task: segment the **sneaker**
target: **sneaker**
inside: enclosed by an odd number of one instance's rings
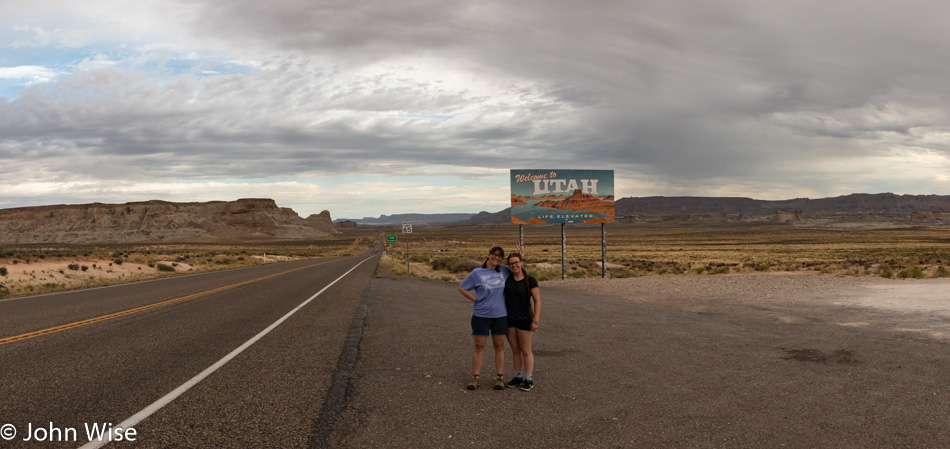
[[[507,387],[512,388],[519,387],[524,382],[523,377],[519,376],[515,377],[509,381],[506,385]]]
[[[473,380],[468,384],[466,388],[469,390],[476,390],[479,386],[479,377],[477,376],[473,376]]]
[[[496,390],[503,390],[505,387],[505,383],[503,379],[503,375],[497,375],[496,377],[495,384],[493,388]]]
[[[524,381],[521,386],[521,390],[524,391],[529,391],[533,388],[533,384],[534,384],[533,380],[524,380]]]

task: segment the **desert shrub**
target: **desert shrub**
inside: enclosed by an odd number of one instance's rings
[[[178,263],[177,262],[173,262],[172,265],[172,267],[177,267],[178,265]]]
[[[428,263],[429,261],[429,256],[425,255],[411,255],[410,258],[411,262],[420,263]]]
[[[82,265],[81,268],[82,271],[86,271],[90,268],[88,266],[84,265]]]
[[[159,271],[166,272],[174,272],[177,270],[173,267],[165,264],[158,264],[157,267]]]
[[[119,258],[117,258],[112,262],[117,265],[121,265],[123,263],[123,259]]]
[[[935,276],[938,277],[950,277],[950,270],[948,270],[944,267],[943,266],[939,266],[936,271]]]
[[[721,267],[715,269],[710,272],[710,274],[726,274],[730,272],[730,268],[728,267]]]
[[[760,264],[758,264],[755,269],[758,271],[762,272],[769,271],[770,267],[768,264],[762,263]]]
[[[14,264],[18,264],[19,262],[19,260],[15,259],[14,259],[12,263]]]
[[[705,267],[699,267],[692,270],[698,275],[701,274],[705,271]]]
[[[894,275],[892,270],[889,265],[884,265],[879,272],[879,275],[884,278],[893,278]]]
[[[587,271],[585,270],[576,270],[568,273],[567,277],[570,278],[586,278],[587,276]]]
[[[7,276],[8,273],[8,269],[5,267],[0,267],[0,276]]]
[[[667,273],[669,271],[665,268],[661,268],[657,273],[657,274],[662,275]]]
[[[77,271],[80,269],[80,265],[75,263],[71,264],[68,264],[68,267],[70,270]]]
[[[925,277],[925,275],[923,271],[916,267],[906,269],[899,272],[897,276],[899,278],[904,279],[908,278],[921,279]]]
[[[228,258],[224,258],[216,261],[215,263],[219,265],[229,265],[233,263],[233,260]]]
[[[245,258],[242,256],[240,256],[236,259],[239,261],[245,261]]]
[[[446,270],[453,273],[466,273],[471,271],[476,268],[481,266],[481,264],[472,260],[462,260],[452,257],[438,257],[428,261],[433,270]]]
[[[147,263],[148,267],[153,268],[155,268],[155,262],[151,262],[151,261]]]

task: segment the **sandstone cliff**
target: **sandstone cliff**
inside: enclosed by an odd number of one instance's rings
[[[874,225],[880,227],[909,227],[913,226],[950,227],[950,196],[930,195],[898,195],[890,193],[875,194],[854,194],[830,198],[811,199],[803,198],[775,201],[736,197],[628,197],[615,200],[615,218],[617,222],[640,223],[781,223],[799,226],[824,227],[844,223]],[[510,208],[494,213],[482,212],[465,221],[454,224],[498,224],[511,222]],[[523,200],[516,195],[512,195],[513,204]]]
[[[677,216],[711,214],[741,214],[747,217],[767,217],[777,212],[800,211],[802,218],[815,218],[839,216],[843,214],[861,214],[909,216],[916,212],[950,212],[950,196],[928,195],[898,195],[890,193],[880,194],[854,194],[830,198],[813,199],[803,198],[773,201],[734,197],[654,197],[622,198],[616,201],[616,217]]]
[[[278,207],[272,199],[240,199],[232,202],[218,201],[199,203],[175,203],[158,200],[120,204],[104,204],[62,205],[5,209],[0,210],[0,243],[122,243],[188,241],[226,241],[248,239],[297,239],[324,236],[336,233],[328,210],[303,219],[291,209]]]

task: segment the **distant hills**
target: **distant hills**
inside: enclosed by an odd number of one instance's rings
[[[892,193],[870,194],[861,193],[829,198],[814,199],[800,198],[785,200],[761,200],[739,197],[628,197],[615,200],[615,218],[617,222],[636,223],[724,223],[757,222],[788,223],[803,226],[832,227],[844,223],[851,227],[858,226],[891,227],[922,226],[950,227],[950,196],[930,195],[897,195]],[[497,212],[481,212],[466,219],[450,223],[457,225],[497,224],[510,223],[510,207]]]
[[[433,225],[487,225],[511,223],[510,207],[497,212],[434,214],[398,214],[354,220],[340,219],[335,226],[328,210],[302,219],[292,209],[278,207],[273,199],[242,199],[235,201],[214,201],[202,203],[175,203],[157,200],[119,204],[58,205],[20,208],[0,209],[0,244],[59,243],[207,242],[264,239],[303,239],[330,235],[355,226],[396,226],[407,220],[418,226]],[[950,228],[950,196],[878,194],[856,194],[820,199],[759,200],[736,197],[628,197],[615,201],[615,218],[618,223],[702,224],[713,223],[771,223],[805,227],[852,229],[917,227]]]
[[[440,224],[463,221],[473,217],[472,213],[421,214],[414,213],[404,214],[382,215],[377,218],[369,217],[365,217],[361,219],[349,219],[343,218],[334,220],[334,223],[349,221],[362,225],[378,226],[395,225],[400,225],[404,221],[412,221],[414,225],[435,224]]]
[[[119,204],[106,204],[58,205],[20,208],[0,209],[0,243],[122,243],[183,241],[188,242],[205,242],[271,239],[297,239],[319,237],[337,233],[328,211],[302,218],[291,209],[278,207],[273,199],[240,199],[236,201],[219,201],[188,203],[176,203],[157,200]]]

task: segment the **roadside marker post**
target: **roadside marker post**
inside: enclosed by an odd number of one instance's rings
[[[403,234],[406,234],[406,242],[407,248],[406,252],[407,262],[407,274],[411,274],[410,267],[410,257],[409,236],[412,232],[412,221],[403,221],[402,226],[402,230]]]

